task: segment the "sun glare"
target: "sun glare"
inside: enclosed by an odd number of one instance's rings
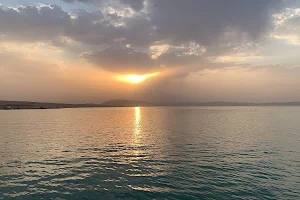
[[[157,76],[160,73],[158,72],[155,73],[140,75],[135,74],[123,75],[118,76],[117,79],[121,81],[135,84],[138,84],[145,81],[145,80],[150,78],[153,77]]]

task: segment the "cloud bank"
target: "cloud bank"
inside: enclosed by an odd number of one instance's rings
[[[249,1],[231,0],[224,1],[216,0],[95,0],[71,0],[55,1],[45,0],[43,4],[5,5],[6,0],[0,7],[0,39],[6,43],[45,46],[49,49],[59,52],[59,56],[52,59],[64,59],[79,62],[84,62],[98,69],[114,74],[168,72],[163,76],[164,80],[158,80],[151,86],[156,88],[163,83],[169,83],[195,75],[207,70],[221,70],[229,68],[254,69],[263,70],[272,66],[281,66],[287,69],[295,68],[300,62],[298,52],[300,45],[300,5],[295,1],[273,0],[253,0]]]

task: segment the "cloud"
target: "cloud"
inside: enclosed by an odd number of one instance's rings
[[[219,48],[219,52],[214,51],[215,53],[208,56],[207,58],[210,62],[217,63],[230,63],[234,65],[239,65],[250,64],[259,60],[263,59],[263,57],[261,54],[261,47],[260,45],[256,43],[250,42],[251,43],[231,44],[224,45],[220,47]]]
[[[125,5],[126,5],[132,8],[133,10],[138,11],[142,10],[144,7],[144,0],[119,0],[119,3]],[[79,2],[80,3],[89,3],[87,4],[94,3],[101,3],[106,2],[110,7],[110,1],[100,0],[63,0],[64,2],[71,3]]]
[[[152,72],[176,69],[182,68],[184,70],[179,70],[176,76],[186,74],[190,72],[194,71],[214,65],[212,62],[210,65],[208,61],[203,55],[207,49],[193,43],[183,45],[179,46],[158,45],[156,46],[151,46],[147,51],[143,51],[135,49],[129,46],[125,47],[107,48],[103,50],[97,51],[93,51],[82,53],[80,57],[108,71],[123,73],[152,73]]]
[[[20,6],[8,7],[4,5],[0,6],[0,43],[4,48],[0,52],[0,76],[2,81],[0,87],[1,94],[8,94],[32,98],[44,96],[46,100],[58,95],[70,102],[73,98],[97,103],[98,94],[105,96],[100,101],[112,98],[153,98],[157,100],[172,100],[180,96],[184,101],[190,94],[190,99],[217,100],[230,97],[235,100],[260,99],[276,93],[268,88],[279,88],[283,91],[287,90],[286,82],[298,88],[299,57],[300,19],[299,3],[276,0],[253,0],[249,1],[233,0],[111,0],[66,0],[58,6],[52,4],[59,1],[44,0],[42,5],[31,0]],[[114,78],[118,74],[149,74],[161,71],[159,75],[139,85],[131,86],[117,82]],[[279,99],[283,97],[285,93],[278,92]],[[59,62],[69,62],[67,67]],[[27,94],[22,94],[22,91],[31,91]],[[31,95],[33,90],[36,96]]]
[[[63,0],[64,2],[71,3],[77,2],[84,3],[91,3],[95,1],[96,0]]]
[[[81,57],[94,64],[106,70],[115,72],[120,73],[143,73],[148,72],[152,70],[157,67],[154,61],[149,54],[135,50],[131,48],[118,49],[112,48],[108,48],[100,51],[86,52],[81,55]]]
[[[46,6],[39,8],[33,6],[21,7],[17,9],[1,9],[1,32],[13,32],[12,28],[27,31],[34,29],[29,35],[43,37],[47,36],[52,37],[59,34],[70,37],[73,37],[84,43],[96,43],[112,42],[116,38],[124,38],[124,42],[139,45],[146,45],[153,44],[157,41],[165,40],[171,45],[178,46],[186,43],[193,42],[206,46],[211,44],[217,42],[219,38],[235,30],[234,40],[240,37],[248,36],[251,39],[255,39],[268,30],[270,24],[268,11],[273,8],[278,0],[254,0],[247,3],[235,0],[230,0],[225,2],[214,0],[188,0],[184,2],[176,0],[154,1],[147,2],[147,12],[135,15],[131,17],[121,16],[117,19],[107,18],[103,15],[102,6],[98,12],[91,12],[83,10],[70,14],[62,10],[56,6]],[[127,4],[135,7],[135,9],[141,9],[144,2],[140,0],[121,0],[122,4]],[[81,2],[89,2],[92,0],[81,0]],[[74,0],[67,0],[74,3]],[[28,28],[23,26],[28,24]],[[154,6],[155,2],[158,6]]]
[[[169,45],[153,45],[155,46],[150,46],[150,50],[152,54],[151,58],[154,59],[156,59],[161,55],[167,52],[170,47]]]
[[[5,38],[17,41],[36,42],[44,41],[63,48],[67,51],[76,48],[76,52],[81,51],[81,57],[108,71],[119,72],[149,72],[164,66],[168,68],[179,68],[185,74],[209,67],[218,67],[224,67],[224,59],[228,65],[232,61],[241,61],[245,62],[257,55],[243,55],[234,48],[245,46],[249,43],[257,42],[270,31],[274,25],[269,13],[279,12],[278,9],[281,5],[279,0],[254,0],[245,2],[238,0],[221,1],[217,0],[167,0],[161,1],[155,0],[151,1],[137,0],[120,0],[115,4],[108,6],[106,0],[63,0],[69,3],[77,2],[90,4],[99,3],[97,9],[86,10],[82,9],[67,12],[57,6],[28,6],[16,8],[0,8],[0,34]],[[238,53],[237,57],[232,57],[233,53]],[[208,60],[211,56],[215,60]]]
[[[122,17],[115,14],[104,15],[103,11],[87,11],[82,9],[76,11],[71,14],[62,10],[62,9],[57,6],[45,6],[41,7],[29,6],[24,7],[14,8],[0,8],[0,34],[15,40],[28,41],[58,41],[66,37],[73,40],[87,44],[96,45],[106,44],[111,45],[123,39],[124,44],[146,45],[154,41],[151,36],[153,33],[153,28],[145,17],[138,16],[134,17]]]
[[[39,8],[32,6],[20,7],[16,9],[12,8],[4,9],[0,8],[0,33],[10,39],[19,40],[33,41],[50,40],[57,40],[61,37],[66,35],[65,31],[71,24],[71,20],[70,15],[57,6],[46,6]]]
[[[254,0],[245,2],[238,0],[218,1],[220,0],[189,0],[185,1],[177,0],[166,0],[162,1],[154,0],[149,2],[148,9],[151,20],[156,28],[156,33],[160,39],[168,39],[175,44],[180,44],[188,42],[192,40],[206,46],[217,42],[219,38],[223,36],[226,30],[236,30],[235,38],[242,37],[246,34],[249,39],[256,39],[269,30],[271,23],[269,13],[278,7],[280,2],[279,0]]]
[[[273,23],[274,23],[276,27],[270,35],[270,37],[276,39],[283,40],[290,44],[295,45],[300,45],[300,8],[286,8],[284,11],[277,13],[273,15]]]
[[[295,45],[300,45],[300,36],[299,34],[287,33],[274,33],[276,34],[271,34],[270,36],[275,39],[285,40],[286,41],[290,44]]]
[[[215,58],[214,57],[210,57],[208,58],[211,62],[220,63],[233,63],[237,65],[239,64],[243,64],[248,62],[250,61],[263,59],[263,57],[259,56],[239,56],[234,55],[230,56],[219,56]]]
[[[139,11],[143,9],[144,7],[144,0],[119,0],[119,2],[125,5],[128,5],[129,6],[136,11]]]

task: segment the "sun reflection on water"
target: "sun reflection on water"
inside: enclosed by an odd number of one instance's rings
[[[143,146],[142,137],[142,133],[141,116],[141,111],[140,107],[135,107],[134,113],[134,117],[135,121],[134,122],[133,139],[133,146],[135,147],[133,151],[132,152],[135,156],[139,156],[139,155],[143,154],[143,150],[142,150],[139,148]]]
[[[141,118],[140,107],[135,107],[135,125],[134,129],[135,127],[134,131],[135,135],[139,135],[141,132]]]

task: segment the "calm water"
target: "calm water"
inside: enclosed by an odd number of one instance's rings
[[[160,108],[103,108],[81,109],[0,111],[0,199],[300,199],[300,107],[258,107],[256,111],[254,107],[164,107]]]

